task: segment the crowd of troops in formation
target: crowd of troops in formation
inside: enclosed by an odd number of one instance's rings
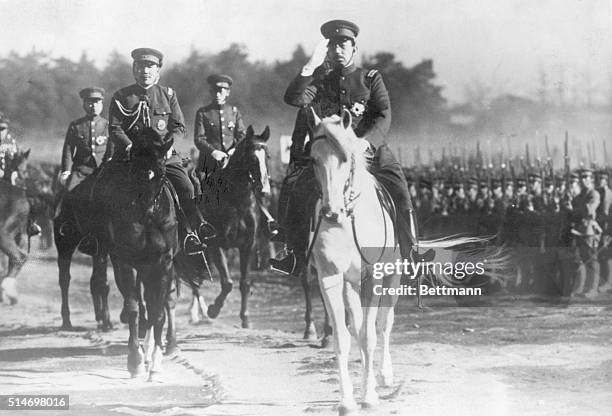
[[[609,183],[610,170],[581,168],[571,173],[568,169],[560,175],[527,169],[523,177],[492,177],[489,171],[476,168],[471,169],[484,174],[472,176],[446,165],[441,171],[449,172],[448,178],[427,169],[405,169],[411,193],[424,233],[430,235],[451,230],[485,236],[493,236],[492,244],[506,247],[513,256],[516,269],[515,290],[552,295],[593,297],[612,290],[612,259],[610,217],[612,194]]]

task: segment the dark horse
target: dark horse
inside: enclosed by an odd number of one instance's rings
[[[153,328],[154,346],[149,370],[151,377],[161,370],[162,350],[162,332],[166,317],[165,311],[175,275],[174,259],[179,250],[174,192],[166,176],[164,160],[166,154],[172,145],[172,141],[165,142],[152,128],[145,128],[140,136],[134,140],[130,161],[112,161],[73,190],[74,196],[64,200],[64,209],[71,211],[82,235],[91,234],[97,242],[97,248],[102,254],[108,253],[112,262],[117,285],[124,299],[121,320],[129,325],[128,354],[128,369],[133,377],[144,370],[144,357],[139,345],[139,330]],[[144,301],[146,308],[146,320],[142,315],[145,311],[141,310],[141,287],[144,288]]]
[[[17,300],[16,277],[27,259],[27,232],[30,207],[27,196],[25,183],[27,175],[27,162],[31,150],[19,151],[13,155],[5,157],[5,165],[4,174],[0,181],[0,254],[8,258],[8,266],[6,272],[0,275],[0,299],[5,299],[11,304],[15,304]],[[5,259],[0,259],[3,264]]]
[[[216,318],[233,286],[225,250],[238,247],[240,260],[240,280],[241,302],[240,316],[243,328],[250,328],[247,305],[252,283],[247,280],[250,262],[254,249],[259,217],[258,199],[270,192],[269,178],[267,168],[267,142],[271,131],[267,126],[261,135],[255,135],[253,128],[249,125],[245,138],[236,147],[225,168],[217,168],[204,179],[202,185],[203,197],[200,207],[207,220],[213,224],[217,231],[217,236],[209,241],[208,253],[220,274],[221,292],[209,307],[207,313],[210,318]],[[195,302],[199,297],[198,289],[194,290]]]
[[[57,214],[53,220],[54,238],[58,255],[57,259],[59,271],[59,283],[61,291],[61,302],[62,330],[72,330],[73,328],[70,318],[69,297],[69,289],[71,278],[70,270],[72,257],[77,247],[85,254],[92,256],[92,274],[90,280],[90,290],[94,306],[95,318],[100,329],[107,331],[113,328],[108,305],[109,286],[107,276],[108,252],[92,234],[93,230],[83,226],[76,215],[76,205],[85,204],[85,209],[90,208],[96,212],[99,207],[91,208],[92,202],[88,191],[92,181],[85,181],[83,190],[79,187],[64,195]]]

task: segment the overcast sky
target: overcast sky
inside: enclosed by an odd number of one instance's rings
[[[324,21],[336,18],[352,19],[363,29],[358,39],[361,52],[367,54],[382,51],[392,52],[409,67],[426,58],[432,58],[446,97],[454,101],[462,99],[466,85],[477,83],[490,87],[496,93],[504,92],[536,96],[540,68],[548,73],[550,85],[563,81],[568,91],[583,90],[588,83],[596,95],[607,96],[612,78],[612,0],[349,0],[341,2],[326,0],[147,0],[0,0],[0,55],[5,56],[11,49],[24,54],[34,47],[52,54],[77,59],[84,50],[102,66],[113,48],[127,56],[134,47],[149,46],[162,50],[170,63],[186,56],[192,47],[205,52],[217,52],[235,41],[247,45],[251,58],[262,60],[288,59],[297,44],[302,43],[309,54],[320,38],[319,27]]]

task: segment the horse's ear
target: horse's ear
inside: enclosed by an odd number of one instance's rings
[[[254,131],[252,125],[249,125],[246,132],[246,137],[249,138],[254,136]]]
[[[24,160],[25,158],[26,160],[29,156],[31,149],[29,149],[23,153]]]
[[[345,130],[352,126],[352,117],[351,112],[345,109],[342,114],[342,124]]]
[[[318,126],[321,122],[321,118],[316,114],[316,112],[313,107],[310,107],[311,112],[313,116],[314,123],[314,127]]]
[[[174,138],[171,138],[165,142],[164,143],[161,147],[161,151],[165,154],[168,152],[173,145],[174,141]]]
[[[269,140],[270,134],[270,130],[269,126],[266,126],[263,132],[260,137],[260,141],[261,140],[265,142]]]

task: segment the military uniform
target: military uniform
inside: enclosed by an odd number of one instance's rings
[[[580,258],[585,267],[586,277],[586,286],[584,282],[579,282],[578,288],[575,288],[574,294],[581,294],[587,285],[591,285],[590,289],[587,294],[592,294],[596,293],[599,283],[599,265],[597,254],[602,231],[599,225],[596,221],[597,209],[600,204],[600,194],[593,188],[583,188],[581,193],[574,199],[573,204],[574,226],[573,232],[576,237],[576,242]],[[587,169],[581,175],[592,174]]]
[[[597,210],[597,221],[600,225],[602,229],[602,239],[600,245],[599,261],[600,265],[601,280],[602,281],[598,291],[605,292],[612,289],[612,249],[611,245],[612,235],[612,227],[610,213],[612,209],[612,191],[608,184],[609,176],[606,171],[599,171],[598,176],[601,181],[603,179],[607,181],[602,186],[597,189],[600,195],[600,204]]]
[[[183,115],[175,92],[171,87],[161,86],[156,82],[146,88],[136,83],[117,91],[113,96],[109,111],[110,137],[115,146],[115,158],[124,158],[134,139],[138,138],[145,127],[151,127],[167,141],[172,140],[176,141],[183,138],[186,130]],[[187,229],[189,235],[193,235],[190,231],[198,229],[203,222],[201,215],[196,205],[194,187],[186,171],[181,163],[181,158],[172,147],[166,159],[166,174],[176,191],[181,205],[190,223],[181,225]],[[135,61],[148,61],[161,67],[163,55],[157,50],[146,48],[138,48],[131,53]]]
[[[220,104],[212,103],[197,110],[195,119],[194,136],[194,143],[200,152],[200,157],[198,167],[198,171],[202,171],[208,174],[220,166],[220,163],[212,157],[212,152],[216,150],[226,153],[235,147],[246,135],[245,128],[240,111],[236,107],[226,103]],[[208,82],[212,88],[226,88],[228,91],[234,81],[228,75],[212,75],[208,77]]]
[[[72,172],[67,182],[66,187],[69,192],[88,175],[92,173],[94,169],[98,167],[112,156],[113,148],[113,144],[109,141],[108,132],[108,120],[100,116],[85,116],[71,122],[66,133],[62,154],[61,167],[62,172]]]
[[[296,130],[292,137],[294,141],[292,155],[299,155],[308,132],[306,117],[310,117],[310,112],[304,109],[310,105],[321,118],[341,113],[345,110],[350,111],[352,116],[352,126],[357,136],[368,140],[376,149],[373,159],[372,169],[375,176],[388,190],[396,205],[400,244],[403,256],[409,257],[415,237],[410,235],[411,221],[415,218],[406,180],[399,163],[385,142],[385,137],[391,124],[391,109],[389,97],[381,75],[378,71],[359,68],[351,61],[333,68],[324,63],[311,74],[300,73],[289,85],[284,96],[285,103],[301,108],[296,121]],[[287,234],[289,246],[299,255],[303,254],[307,245],[308,222],[310,206],[314,205],[312,196],[304,211],[304,195],[314,195],[314,174],[311,167],[306,167],[295,178],[292,188],[300,189],[303,194],[298,198],[289,197],[286,218],[280,218],[282,227],[290,230]],[[354,41],[359,31],[358,27],[350,22],[337,20],[328,22],[321,27],[321,34],[331,42],[334,37],[345,38]],[[279,261],[272,261],[274,267],[281,268],[276,266]]]

